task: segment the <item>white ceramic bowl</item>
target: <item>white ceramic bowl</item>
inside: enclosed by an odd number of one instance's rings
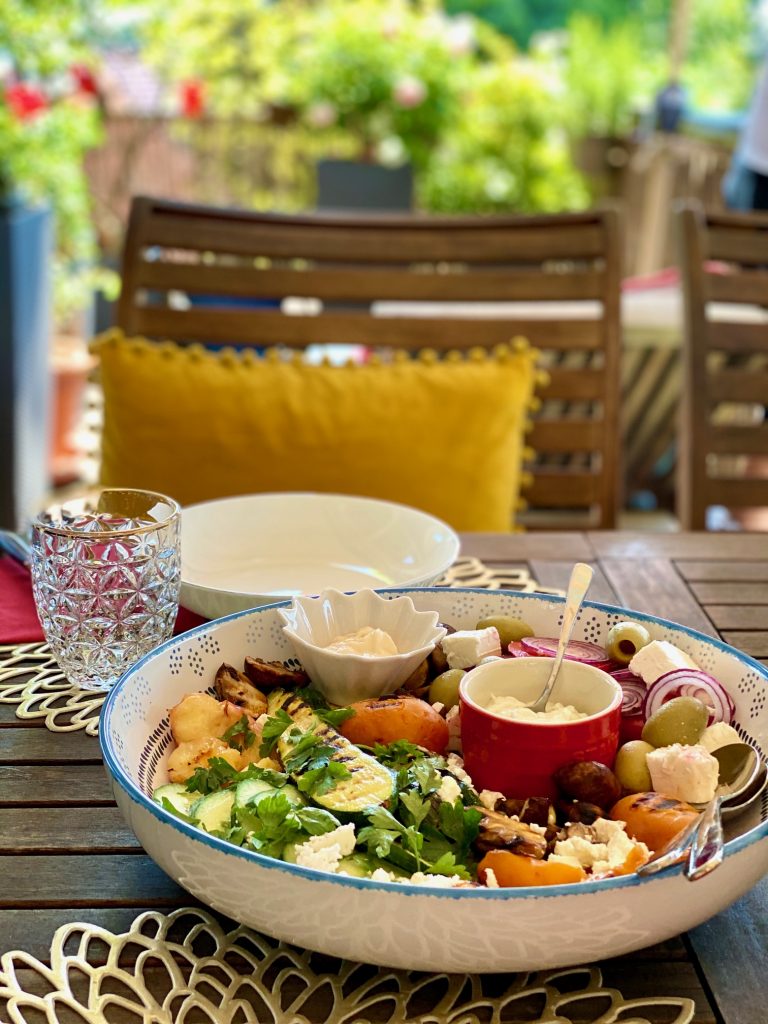
[[[446,634],[446,629],[438,624],[438,614],[433,611],[417,611],[409,597],[403,596],[390,600],[368,589],[349,595],[332,589],[323,591],[318,597],[296,597],[288,609],[276,609],[284,624],[283,631],[290,639],[295,652],[313,683],[331,703],[342,705],[391,693],[406,680]],[[340,636],[350,635],[367,626],[383,630],[391,636],[399,653],[394,655],[371,657],[328,650],[326,646]]]
[[[127,672],[106,699],[99,737],[117,803],[148,854],[178,883],[203,902],[246,925],[301,946],[342,957],[410,969],[464,972],[530,971],[616,956],[670,938],[719,912],[753,886],[768,869],[768,799],[764,799],[733,825],[746,832],[729,840],[721,867],[692,886],[677,866],[644,879],[634,876],[542,888],[444,890],[333,875],[266,858],[204,834],[151,801],[152,788],[166,780],[166,763],[172,746],[167,710],[188,692],[209,687],[222,660],[238,666],[245,653],[296,665],[275,606],[261,608],[202,626],[167,642]],[[615,622],[629,618],[642,622],[653,637],[676,643],[725,685],[735,701],[738,733],[765,753],[768,747],[768,669],[718,641],[663,620],[589,602],[581,609],[575,638],[600,641]],[[407,591],[417,609],[438,611],[439,620],[459,628],[472,628],[480,617],[502,614],[525,619],[539,636],[557,634],[563,601],[550,596],[440,588]]]
[[[300,594],[316,594],[329,587],[343,591],[398,586],[427,586],[434,582],[455,560],[459,552],[459,538],[449,526],[432,516],[407,506],[362,497],[309,493],[277,493],[240,496],[189,506],[182,510],[182,574],[181,604],[210,619]]]

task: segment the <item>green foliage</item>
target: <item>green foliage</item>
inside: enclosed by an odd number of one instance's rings
[[[424,206],[434,211],[491,213],[504,211],[545,212],[586,206],[589,198],[585,184],[572,165],[557,97],[550,80],[540,67],[523,58],[515,58],[504,64],[489,64],[480,69],[456,119],[419,183],[419,197]]]
[[[0,0],[0,57],[9,71],[0,79],[0,200],[17,198],[34,203],[47,203],[53,208],[56,224],[56,247],[54,261],[54,303],[57,320],[62,321],[84,307],[96,286],[114,290],[114,276],[95,268],[97,249],[83,164],[85,152],[100,141],[100,115],[94,99],[77,90],[71,67],[90,61],[89,39],[93,29],[94,4],[86,0]],[[25,113],[13,105],[13,92],[19,88],[29,90],[40,101],[40,107]]]
[[[692,7],[688,49],[682,77],[692,103],[695,107],[714,112],[731,112],[746,108],[757,78],[755,59],[758,55],[756,43],[759,37],[752,19],[750,0],[698,0]]]
[[[627,134],[633,127],[640,110],[649,106],[656,90],[663,82],[663,57],[662,53],[650,54],[643,45],[642,26],[632,18],[605,29],[598,19],[576,14],[569,22],[563,72],[564,100],[568,107],[569,130],[573,136],[593,135],[615,137]]]

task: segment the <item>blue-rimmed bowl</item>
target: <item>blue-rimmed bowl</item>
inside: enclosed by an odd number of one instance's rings
[[[171,877],[201,901],[244,924],[290,942],[341,957],[409,969],[469,972],[536,970],[613,957],[667,939],[716,914],[753,886],[768,869],[768,798],[734,823],[739,832],[726,845],[724,862],[717,871],[692,885],[676,867],[643,879],[634,876],[546,888],[492,889],[442,889],[337,876],[273,860],[232,846],[177,819],[150,800],[153,788],[167,780],[166,765],[172,744],[167,711],[189,691],[209,689],[222,661],[239,666],[246,654],[296,665],[275,604],[226,617],[168,641],[127,672],[106,699],[99,737],[118,806],[148,853]],[[736,705],[736,726],[742,738],[768,752],[768,669],[716,640],[664,620],[610,606],[585,603],[576,626],[575,638],[601,642],[614,622],[632,618],[645,624],[653,639],[669,640],[684,650],[728,689]],[[440,621],[460,629],[473,628],[479,618],[507,614],[527,621],[538,635],[556,635],[564,600],[542,595],[440,588],[389,591],[394,597],[406,592],[418,610],[436,610]]]

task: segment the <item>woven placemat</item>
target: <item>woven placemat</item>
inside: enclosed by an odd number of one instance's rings
[[[90,735],[97,735],[99,714],[106,694],[83,690],[69,683],[59,668],[45,642],[0,646],[0,704],[16,705],[16,717],[20,719],[43,719],[46,728],[54,732],[69,732],[83,730]],[[489,568],[477,558],[465,557],[457,560],[438,582],[437,586],[474,587],[493,590],[508,589],[526,592],[563,593],[556,590],[540,587],[525,568],[509,567]]]
[[[536,1024],[645,1024],[662,1019],[668,1024],[689,1024],[696,1010],[692,999],[681,997],[654,997],[626,1000],[617,989],[604,986],[599,968],[583,966],[531,973],[495,975],[452,975],[403,971],[348,962],[291,947],[238,925],[229,931],[207,911],[185,908],[167,915],[150,911],[137,917],[127,932],[117,934],[92,924],[74,923],[60,927],[52,937],[50,966],[19,950],[6,953],[0,960],[0,1019],[19,1024],[62,1024],[66,1021],[94,1024],[128,1020],[143,1024],[322,1024],[494,1024],[524,1020]]]

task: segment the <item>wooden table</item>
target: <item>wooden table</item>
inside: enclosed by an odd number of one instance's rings
[[[69,921],[88,921],[121,931],[144,909],[193,905],[192,900],[145,856],[112,802],[96,740],[81,733],[57,734],[15,718],[12,706],[0,706],[0,953],[19,948],[45,960],[55,928]],[[463,537],[463,553],[477,556],[490,566],[526,566],[542,585],[564,588],[574,560],[590,561],[597,569],[589,597],[655,613],[724,639],[768,664],[768,536],[755,534],[649,534],[606,532],[511,535],[474,534]],[[753,1024],[764,1018],[768,989],[765,961],[768,944],[768,878],[735,905],[684,937],[600,964],[606,986],[616,986],[626,999],[648,995],[690,996],[696,1001],[696,1023]],[[659,1007],[657,1021],[670,1019]]]

